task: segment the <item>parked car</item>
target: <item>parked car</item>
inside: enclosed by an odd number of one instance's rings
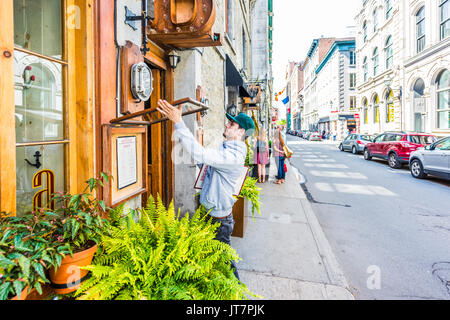
[[[403,164],[409,163],[410,154],[419,148],[433,143],[437,140],[434,135],[421,133],[409,133],[401,131],[403,132],[386,132],[379,135],[371,142],[366,144],[364,148],[364,160],[370,160],[374,157],[381,158],[387,160],[390,167],[396,169],[401,168]]]
[[[303,135],[303,137],[304,139],[309,140],[309,136],[310,136],[312,132],[308,131]]]
[[[342,151],[350,151],[354,154],[362,153],[366,144],[373,141],[374,137],[374,136],[363,134],[355,133],[357,134],[351,134],[346,137],[339,145],[339,149]]]
[[[322,139],[321,134],[317,132],[314,132],[309,135],[309,141],[322,141]]]
[[[450,136],[445,138],[441,139],[430,145],[412,152],[410,157],[409,164],[411,174],[414,178],[421,179],[425,178],[428,175],[435,175],[450,180]]]

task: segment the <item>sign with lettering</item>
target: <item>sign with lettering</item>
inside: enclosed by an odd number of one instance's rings
[[[133,184],[137,183],[137,149],[136,136],[131,136],[129,137],[118,137],[116,147],[117,145],[117,179],[118,189],[120,190]]]

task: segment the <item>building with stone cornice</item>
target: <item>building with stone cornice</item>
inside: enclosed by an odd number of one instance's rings
[[[440,136],[450,135],[450,12],[450,0],[440,0],[410,1],[402,0],[403,7],[404,33],[405,37],[404,41],[403,76],[404,129],[412,131],[427,132]]]
[[[373,134],[391,130],[411,131],[431,133],[440,136],[450,135],[450,105],[449,101],[450,89],[449,77],[450,55],[450,0],[444,0],[388,0],[364,0],[362,9],[356,18],[358,33],[356,42],[358,73],[357,79],[358,99],[358,110],[361,122],[360,132]]]
[[[401,98],[402,83],[403,44],[404,40],[401,7],[401,0],[364,0],[362,9],[356,18],[357,31],[356,42],[357,66],[357,100],[359,119],[359,132],[373,134],[391,130],[403,130]]]

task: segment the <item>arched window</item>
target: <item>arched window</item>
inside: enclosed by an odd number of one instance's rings
[[[425,6],[422,6],[417,13],[415,17],[416,19],[416,52],[419,53],[424,50],[425,44]]]
[[[379,66],[378,48],[375,48],[373,52],[372,58],[373,66],[373,75],[376,76],[378,72]]]
[[[373,107],[374,123],[379,123],[379,115],[380,117],[379,108],[379,97],[380,96],[376,95],[373,100]]]
[[[367,23],[365,20],[363,23],[363,42],[365,43],[367,40]]]
[[[393,49],[392,36],[389,36],[386,41],[385,46],[386,67],[386,69],[390,69],[392,67],[393,63]]]
[[[423,80],[419,78],[414,84],[413,89],[413,105],[414,127],[414,132],[424,132],[424,123],[423,118],[424,118],[423,114],[425,114],[425,101],[424,97],[425,84]]]
[[[439,4],[440,10],[440,36],[441,40],[445,39],[446,38],[450,35],[450,0],[440,0],[440,6]]]
[[[363,62],[363,69],[364,77],[364,81],[365,83],[368,79],[368,64],[367,59],[368,61],[367,57],[364,57]]]
[[[437,79],[437,129],[450,129],[450,70],[443,70]]]
[[[378,27],[378,14],[377,9],[376,7],[373,11],[373,32],[375,33],[377,31]]]
[[[386,20],[390,18],[392,14],[393,9],[392,6],[392,0],[385,0],[386,12]]]
[[[390,91],[386,93],[386,123],[394,122],[394,97],[393,92],[391,89]]]
[[[363,112],[364,120],[364,124],[367,124],[368,122],[368,102],[366,98],[364,98],[363,101]]]

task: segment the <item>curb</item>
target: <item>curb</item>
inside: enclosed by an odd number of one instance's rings
[[[300,192],[305,196],[300,200],[303,208],[309,225],[315,240],[329,279],[331,284],[337,286],[342,287],[351,294],[348,283],[338,261],[337,260],[318,220],[308,199],[306,199],[306,195],[301,187],[299,185]],[[305,183],[304,177],[299,173],[298,169],[291,165],[290,159],[287,163],[288,163],[300,185],[300,184]]]

